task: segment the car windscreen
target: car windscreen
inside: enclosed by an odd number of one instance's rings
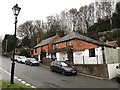
[[[24,56],[20,56],[21,59],[26,59],[26,57]]]
[[[62,62],[61,61],[61,65],[64,66],[68,66],[66,63]]]
[[[32,58],[30,58],[30,61],[36,61],[36,59]]]

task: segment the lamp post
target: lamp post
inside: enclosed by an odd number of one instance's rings
[[[20,6],[19,8],[17,3],[14,7],[13,5],[12,11],[13,9],[13,13],[15,17],[15,24],[14,22],[15,26],[14,39],[14,46],[13,57],[11,65],[11,78],[10,83],[13,84],[14,84],[14,75],[15,61],[15,55],[16,41],[16,35],[17,21],[17,16],[18,16],[21,9]]]

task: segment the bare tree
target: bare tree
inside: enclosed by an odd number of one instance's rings
[[[31,38],[31,36],[35,33],[34,24],[33,26],[33,21],[26,21],[26,22],[20,25],[17,30],[17,35],[22,38],[26,37],[26,36],[30,38]]]

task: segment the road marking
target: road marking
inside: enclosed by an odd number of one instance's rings
[[[26,84],[26,82],[25,81],[21,81],[21,83]]]
[[[23,80],[18,78],[18,77],[15,76],[13,77],[22,83],[28,86],[32,86],[30,87],[35,88],[37,87],[31,85],[30,84],[25,82],[26,81],[21,81]],[[12,74],[2,68],[0,66],[0,69],[9,75],[10,75]]]
[[[9,75],[11,75],[11,74],[2,68],[0,67],[1,70],[5,72]]]
[[[32,86],[28,83],[27,83],[24,85],[30,86]]]
[[[20,79],[18,79],[18,81],[23,81]]]
[[[15,76],[14,78],[17,79],[19,78]]]
[[[31,86],[32,88],[36,88],[37,87]]]

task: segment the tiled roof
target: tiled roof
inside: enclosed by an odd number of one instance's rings
[[[66,41],[73,39],[78,39],[89,42],[94,44],[101,45],[105,45],[101,42],[99,42],[90,38],[83,35],[77,33],[73,31],[73,32],[70,33],[63,37],[59,40],[53,43],[56,43],[54,44]]]
[[[116,47],[118,46],[117,41],[109,41],[105,42],[105,44]]]
[[[34,48],[42,46],[47,44],[51,42],[50,41],[56,37],[57,36],[54,36],[43,40],[34,47]]]

